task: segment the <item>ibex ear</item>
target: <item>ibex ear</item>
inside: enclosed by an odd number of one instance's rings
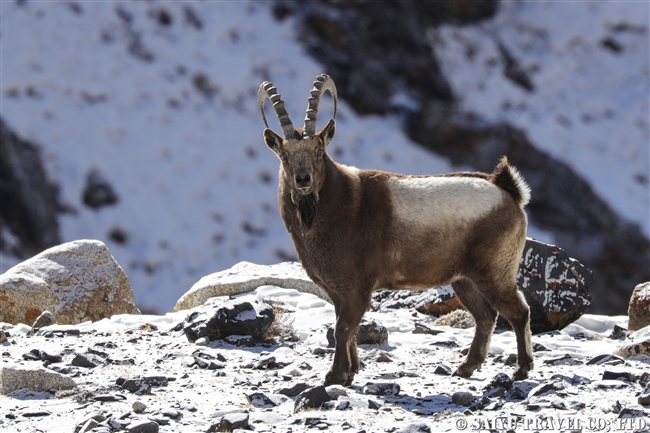
[[[335,120],[331,119],[316,135],[321,139],[326,147],[332,139],[334,135],[335,131]]]
[[[265,128],[263,132],[265,142],[269,148],[277,154],[282,149],[283,138],[269,128]]]

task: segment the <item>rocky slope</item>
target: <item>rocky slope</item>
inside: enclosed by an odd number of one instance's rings
[[[648,337],[648,327],[631,337],[613,329],[626,324],[626,317],[586,316],[562,331],[533,337],[536,366],[529,380],[512,383],[508,377],[512,372],[515,348],[513,332],[501,332],[494,335],[491,352],[483,368],[469,380],[448,376],[460,360],[475,330],[429,327],[429,335],[416,330],[415,322],[429,319],[412,310],[367,314],[389,330],[387,345],[362,345],[359,352],[364,364],[352,387],[318,389],[332,360],[332,350],[327,348],[326,332],[333,319],[333,307],[314,296],[267,285],[237,298],[262,307],[261,300],[272,302],[280,328],[272,335],[276,340],[250,344],[250,340],[217,340],[206,345],[190,344],[182,328],[197,315],[191,309],[162,316],[117,316],[94,323],[45,327],[30,337],[26,325],[3,326],[8,337],[1,342],[3,378],[26,373],[44,367],[74,381],[74,387],[62,379],[53,382],[58,391],[41,388],[14,390],[0,397],[0,426],[7,431],[183,432],[190,431],[224,431],[233,427],[258,431],[301,431],[328,430],[362,432],[458,431],[468,429],[523,429],[553,431],[566,430],[559,423],[573,422],[571,430],[598,430],[604,425],[624,431],[649,431],[650,409],[638,402],[648,384],[650,357],[640,354],[626,360],[610,354],[618,347]]]

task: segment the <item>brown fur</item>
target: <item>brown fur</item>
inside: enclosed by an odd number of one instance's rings
[[[529,310],[516,285],[516,273],[525,242],[527,220],[520,206],[523,195],[504,158],[493,174],[475,173],[457,173],[446,176],[464,176],[477,177],[496,184],[504,191],[502,203],[485,216],[451,233],[439,228],[429,227],[425,236],[414,236],[412,228],[395,219],[388,179],[399,175],[371,170],[361,170],[355,175],[353,171],[332,161],[323,150],[333,135],[334,124],[332,120],[315,137],[285,140],[266,128],[264,135],[267,144],[281,159],[279,194],[280,211],[299,258],[308,274],[331,297],[337,317],[335,329],[336,349],[333,364],[325,379],[325,384],[351,384],[359,366],[355,335],[359,324],[370,303],[372,291],[380,289],[422,289],[451,283],[458,297],[472,315],[477,325],[474,339],[467,357],[456,371],[456,375],[468,377],[481,365],[486,357],[498,312],[510,321],[516,334],[518,349],[518,364],[514,379],[524,379],[533,365],[529,323]],[[311,175],[310,187],[299,190],[296,172],[301,180],[306,172]]]

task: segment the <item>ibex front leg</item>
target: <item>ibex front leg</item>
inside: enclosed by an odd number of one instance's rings
[[[333,299],[337,316],[334,335],[335,339],[335,352],[333,364],[326,376],[325,381],[325,386],[336,384],[347,386],[351,385],[355,375],[358,371],[359,367],[356,339],[358,327],[369,302],[362,298],[362,296],[354,296],[352,291],[346,293],[349,297],[343,301]]]

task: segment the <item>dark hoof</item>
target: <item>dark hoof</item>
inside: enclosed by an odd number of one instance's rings
[[[451,376],[455,376],[467,378],[471,377],[475,369],[475,368],[468,367],[467,365],[461,365]]]
[[[517,381],[524,380],[528,378],[528,372],[533,369],[533,364],[531,361],[531,363],[521,366],[516,369],[513,377],[513,381]]]
[[[340,373],[332,371],[329,371],[326,375],[324,383],[325,387],[332,385],[339,385],[348,386],[348,379],[351,383],[352,378],[349,378],[349,375],[346,373]]]

